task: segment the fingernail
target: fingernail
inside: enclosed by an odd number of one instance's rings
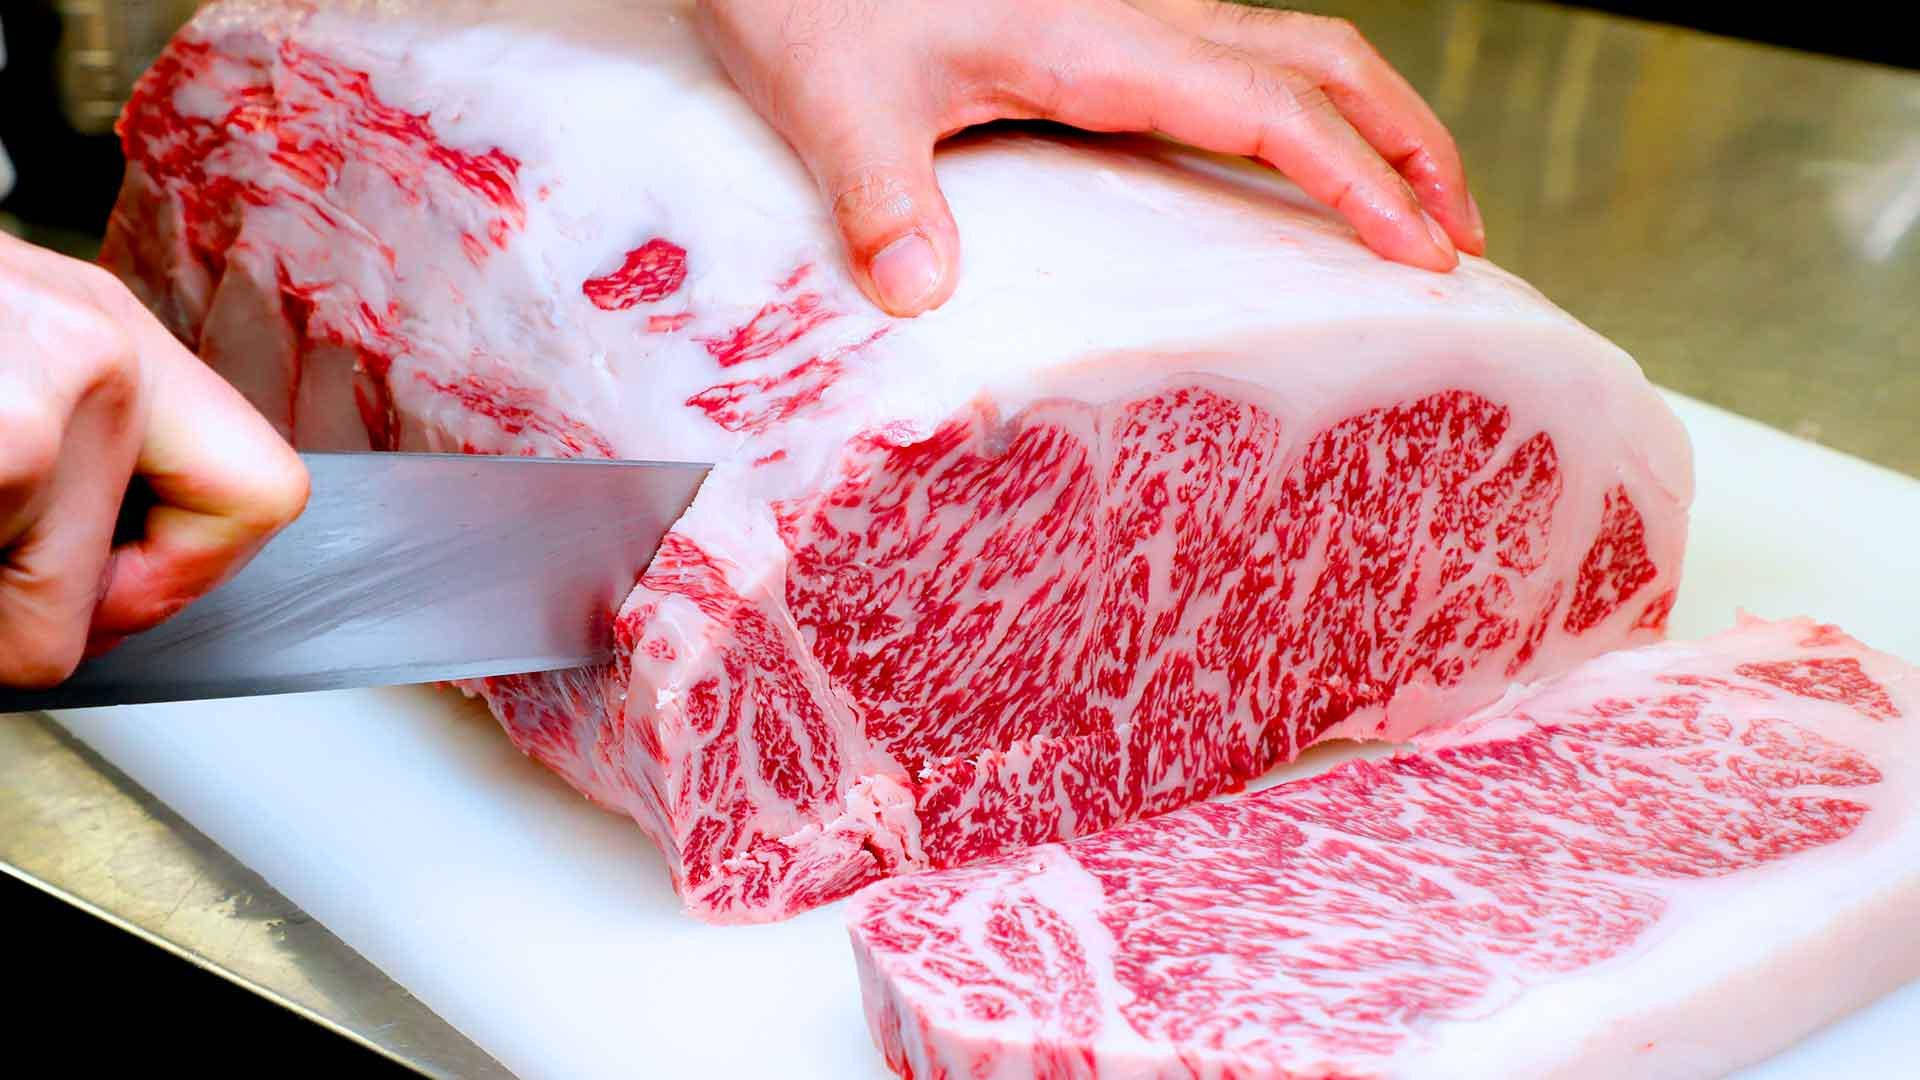
[[[914,314],[920,310],[939,285],[941,272],[937,256],[930,242],[918,233],[910,233],[891,242],[874,257],[870,265],[870,272],[884,307],[896,314]]]
[[[1429,234],[1436,246],[1443,252],[1451,256],[1457,254],[1451,239],[1441,225],[1429,214],[1422,212]]]
[[[1473,195],[1469,192],[1466,199],[1466,203],[1471,230],[1480,243],[1484,247],[1486,231],[1481,211]]]

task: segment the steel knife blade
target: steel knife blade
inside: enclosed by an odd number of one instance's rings
[[[0,712],[214,698],[434,681],[554,670],[604,662],[611,654],[611,617],[671,526],[691,501],[710,466],[704,463],[544,459],[417,453],[306,453],[312,485],[307,509],[234,577],[159,626],[84,664],[62,685],[46,691],[0,692]]]

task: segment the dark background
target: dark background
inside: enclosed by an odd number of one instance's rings
[[[209,1077],[287,1074],[368,1077],[404,1074],[396,1065],[9,876],[0,873],[0,977],[11,983],[6,1027],[13,1038],[0,1051],[16,1061],[46,1061],[50,1076],[191,1071]],[[0,70],[0,138],[20,171],[18,187],[0,208],[39,228],[86,237],[100,232],[117,187],[120,155],[112,136],[81,136],[66,128],[56,107],[52,51],[58,27],[50,0],[0,0],[8,66]],[[1905,22],[1897,5],[1828,4],[1815,11],[1803,7],[1606,1],[1575,6],[1859,60],[1920,69],[1920,36],[1896,27]]]
[[[5,873],[0,873],[0,975],[8,1004],[0,1024],[0,1073],[26,1077],[116,1077],[189,1075],[202,1078],[323,1076],[351,1080],[384,1080],[414,1075],[392,1062]]]
[[[1561,5],[1654,21],[1778,46],[1913,69],[1920,68],[1920,35],[1909,28],[1912,9],[1897,4],[1844,2],[1823,5],[1706,3],[1681,0],[1638,2],[1634,0],[1602,0]]]
[[[0,207],[32,225],[100,234],[118,186],[121,158],[114,136],[80,136],[68,128],[59,106],[54,53],[60,27],[51,0],[0,0],[0,33],[4,34],[5,67],[0,67],[0,140],[17,172],[16,186]]]

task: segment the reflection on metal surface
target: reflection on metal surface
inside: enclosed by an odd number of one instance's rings
[[[1489,228],[1490,255],[1635,355],[1656,382],[1912,475],[1920,470],[1920,75],[1550,7],[1475,1],[1426,4],[1357,0],[1319,0],[1312,9],[1352,20],[1429,99],[1458,139]]]
[[[94,135],[109,132],[138,75],[153,61],[172,33],[189,18],[200,0],[56,0],[53,6],[62,26],[56,61],[63,107],[74,130]]]
[[[1920,138],[1915,138],[1885,163],[1846,170],[1836,181],[1834,202],[1841,222],[1855,237],[1861,256],[1872,263],[1890,260],[1920,217]]]
[[[1559,210],[1575,197],[1580,157],[1580,136],[1592,85],[1602,34],[1600,24],[1583,19],[1575,24],[1570,32],[1547,122],[1548,142],[1542,177],[1542,199],[1546,205]]]
[[[506,1070],[274,889],[104,761],[41,715],[0,715],[0,866],[43,888],[428,1075],[467,1078],[508,1078]]]
[[[1446,9],[1440,32],[1442,51],[1439,73],[1426,93],[1434,108],[1443,115],[1454,115],[1464,111],[1469,105],[1469,96],[1474,80],[1485,12],[1484,4],[1453,4]]]
[[[1920,476],[1920,86],[1919,76],[1558,9],[1474,0],[1431,4],[1335,0],[1316,8],[1352,19],[1432,102],[1459,140],[1488,223],[1492,256],[1633,353],[1656,382],[1879,463]],[[0,717],[0,860],[426,1071],[466,1077],[504,1076],[502,1069],[341,943],[109,767],[43,722]]]

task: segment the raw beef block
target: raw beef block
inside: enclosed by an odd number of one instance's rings
[[[850,921],[871,1025],[893,1070],[923,1080],[1373,1077],[1710,1077],[1757,1059],[1920,973],[1920,671],[1825,626],[1802,620],[1744,625],[1707,641],[1616,652],[1506,698],[1457,726],[1418,740],[1420,752],[1344,765],[1319,776],[979,864],[875,885],[854,898]]]
[[[677,6],[556,0],[336,5],[255,0],[206,8],[143,79],[121,125],[130,167],[104,259],[301,446],[713,460],[718,466],[618,615],[619,658],[608,668],[477,685],[515,742],[599,802],[630,814],[660,843],[688,907],[711,920],[776,919],[897,871],[952,865],[1097,829],[1235,787],[1328,736],[1401,737],[1608,648],[1659,636],[1679,571],[1692,478],[1685,433],[1629,358],[1493,265],[1473,259],[1448,276],[1388,264],[1259,168],[1148,142],[1000,132],[954,142],[938,165],[966,244],[963,285],[945,308],[912,322],[883,318],[852,286],[820,199],[791,152],[732,90]]]

